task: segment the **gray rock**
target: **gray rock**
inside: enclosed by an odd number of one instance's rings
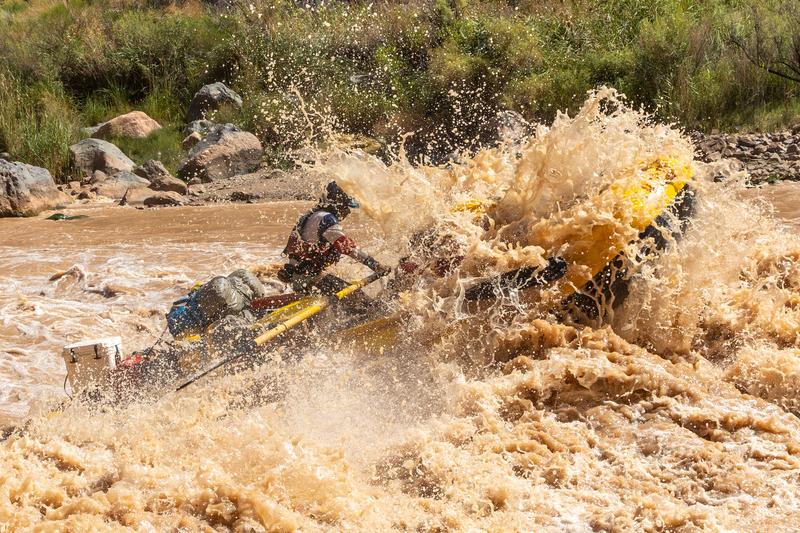
[[[99,195],[115,199],[119,199],[123,198],[128,190],[133,190],[142,188],[146,188],[151,184],[148,180],[129,172],[119,172],[96,185],[92,190]]]
[[[209,120],[202,119],[200,120],[195,120],[190,122],[184,127],[183,132],[184,135],[190,135],[193,133],[197,133],[201,136],[206,133],[216,125],[215,123]]]
[[[210,182],[254,171],[259,167],[263,151],[260,142],[253,134],[243,131],[231,124],[216,125],[190,152],[187,160],[178,171],[178,177],[191,182],[192,178],[198,178],[203,182]]]
[[[202,139],[202,135],[197,132],[193,132],[186,136],[181,143],[182,147],[186,150],[190,150],[199,143]]]
[[[186,122],[189,123],[196,120],[204,119],[208,112],[220,109],[227,106],[232,106],[238,108],[242,108],[242,98],[236,93],[229,88],[222,82],[217,82],[202,87],[194,96],[189,106],[186,117]]]
[[[133,173],[150,181],[157,177],[171,176],[171,175],[164,165],[160,161],[154,160],[149,160],[144,163],[133,170]]]
[[[792,143],[787,146],[786,151],[787,154],[800,154],[800,145],[796,143]]]
[[[186,203],[186,199],[181,195],[174,191],[161,191],[144,199],[143,204],[148,207],[165,206],[178,206]]]
[[[118,147],[111,143],[100,139],[86,139],[69,147],[73,163],[86,174],[90,174],[96,170],[100,170],[110,175],[120,172],[131,172],[136,164],[126,156]]]
[[[182,194],[186,194],[187,190],[186,183],[172,176],[163,164],[159,161],[153,160],[149,160],[134,170],[134,173],[146,179],[150,182],[150,188],[156,191],[173,191]]]
[[[70,197],[57,189],[49,170],[17,162],[10,162],[0,158],[0,216],[33,216],[44,210],[49,209],[71,202]]]

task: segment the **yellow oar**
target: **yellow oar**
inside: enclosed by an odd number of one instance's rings
[[[329,299],[320,298],[317,303],[306,308],[275,326],[255,339],[256,346],[260,346],[328,307],[331,304]],[[339,301],[348,296],[354,292],[375,281],[382,276],[378,273],[375,273],[363,279],[353,283],[334,294]]]
[[[255,339],[256,346],[260,346],[328,307],[331,300],[320,298],[318,302],[302,310],[275,326],[265,333]],[[369,276],[353,283],[333,295],[340,300],[378,279],[384,274],[374,273]],[[211,367],[196,374],[175,389],[178,391],[182,389],[204,376],[236,358],[242,354],[238,353],[230,357],[222,360]]]

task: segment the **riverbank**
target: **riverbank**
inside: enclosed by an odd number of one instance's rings
[[[513,110],[531,122],[550,123],[558,111],[578,109],[587,91],[601,85],[614,86],[662,120],[690,130],[775,131],[797,122],[800,113],[797,84],[767,71],[764,64],[748,60],[748,45],[760,36],[770,54],[781,56],[780,43],[789,42],[797,32],[780,1],[708,2],[650,1],[633,4],[622,0],[600,3],[583,0],[567,3],[484,1],[418,1],[399,3],[252,1],[244,9],[236,2],[67,1],[34,0],[0,2],[0,151],[11,159],[47,168],[59,183],[79,178],[71,167],[68,146],[83,139],[82,130],[132,110],[142,110],[164,127],[158,135],[135,148],[143,155],[177,166],[186,113],[193,95],[206,83],[223,81],[243,97],[243,108],[220,114],[218,122],[231,122],[259,137],[271,163],[291,161],[297,147],[335,132],[370,138],[380,150],[397,147],[402,136],[414,131],[405,141],[409,154],[441,160],[456,150],[473,148],[495,137],[498,111]]]

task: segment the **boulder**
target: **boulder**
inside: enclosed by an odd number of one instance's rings
[[[202,139],[202,135],[206,133],[213,128],[216,124],[209,120],[202,119],[200,120],[195,120],[190,122],[184,127],[183,132],[184,135],[190,135],[193,133],[198,133]]]
[[[10,162],[0,158],[0,216],[31,216],[43,211],[72,201],[69,196],[58,190],[50,173],[46,169],[17,162]]]
[[[216,125],[190,152],[187,160],[178,171],[178,177],[187,180],[198,178],[203,182],[225,179],[235,175],[251,172],[259,167],[263,151],[260,141],[253,134],[243,131],[231,124]]]
[[[96,131],[91,136],[95,138],[106,139],[113,137],[144,138],[148,136],[153,132],[161,128],[161,125],[142,111],[132,111],[132,112],[118,116],[98,126]]]
[[[119,199],[123,198],[128,190],[146,188],[151,184],[148,180],[129,172],[120,172],[95,185],[91,190],[99,195],[115,199]]]
[[[172,176],[163,164],[159,161],[153,160],[149,160],[142,165],[134,169],[134,173],[146,179],[150,182],[150,188],[156,191],[173,191],[182,195],[187,193],[187,187],[186,183]]]
[[[208,112],[220,109],[227,106],[232,106],[238,108],[242,108],[242,98],[223,83],[218,82],[203,86],[194,96],[189,106],[186,117],[186,122],[189,123],[196,120],[204,119]]]
[[[185,137],[182,142],[182,147],[186,150],[190,150],[199,143],[202,139],[202,135],[197,132],[193,132]]]
[[[73,163],[85,173],[89,175],[96,170],[100,170],[110,175],[120,172],[131,172],[136,164],[130,159],[115,145],[104,140],[91,138],[81,141],[69,147]]]
[[[155,193],[155,194],[144,199],[143,204],[148,207],[165,206],[176,206],[183,205],[186,201],[181,194],[174,191],[160,191]]]

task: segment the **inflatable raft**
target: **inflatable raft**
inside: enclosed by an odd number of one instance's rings
[[[576,313],[593,321],[624,300],[628,280],[635,272],[636,266],[656,256],[683,232],[692,212],[691,168],[669,158],[659,158],[642,164],[598,193],[592,204],[605,206],[613,214],[585,223],[563,223],[556,231],[544,232],[540,245],[545,249],[559,250],[559,257],[552,257],[545,268],[525,267],[478,282],[466,292],[466,300],[506,297],[510,290],[518,292],[521,300],[537,297],[535,291],[544,287],[556,290],[558,306],[565,312]],[[185,335],[176,335],[181,345],[179,353],[140,353],[120,362],[119,367],[129,380],[146,379],[148,375],[169,376],[180,384],[179,389],[243,354],[255,361],[262,360],[264,351],[286,342],[315,328],[333,326],[332,334],[340,341],[351,343],[370,353],[382,353],[399,344],[404,317],[398,314],[362,317],[344,328],[335,320],[323,327],[314,317],[323,313],[333,299],[323,296],[275,295],[252,299],[249,311],[259,318],[253,323],[224,319],[212,324],[200,333],[187,328]],[[492,216],[493,202],[475,200],[453,208],[477,214],[476,220]],[[354,283],[334,297],[343,299],[378,278],[373,276]],[[471,307],[465,309],[480,313],[480,305]]]

